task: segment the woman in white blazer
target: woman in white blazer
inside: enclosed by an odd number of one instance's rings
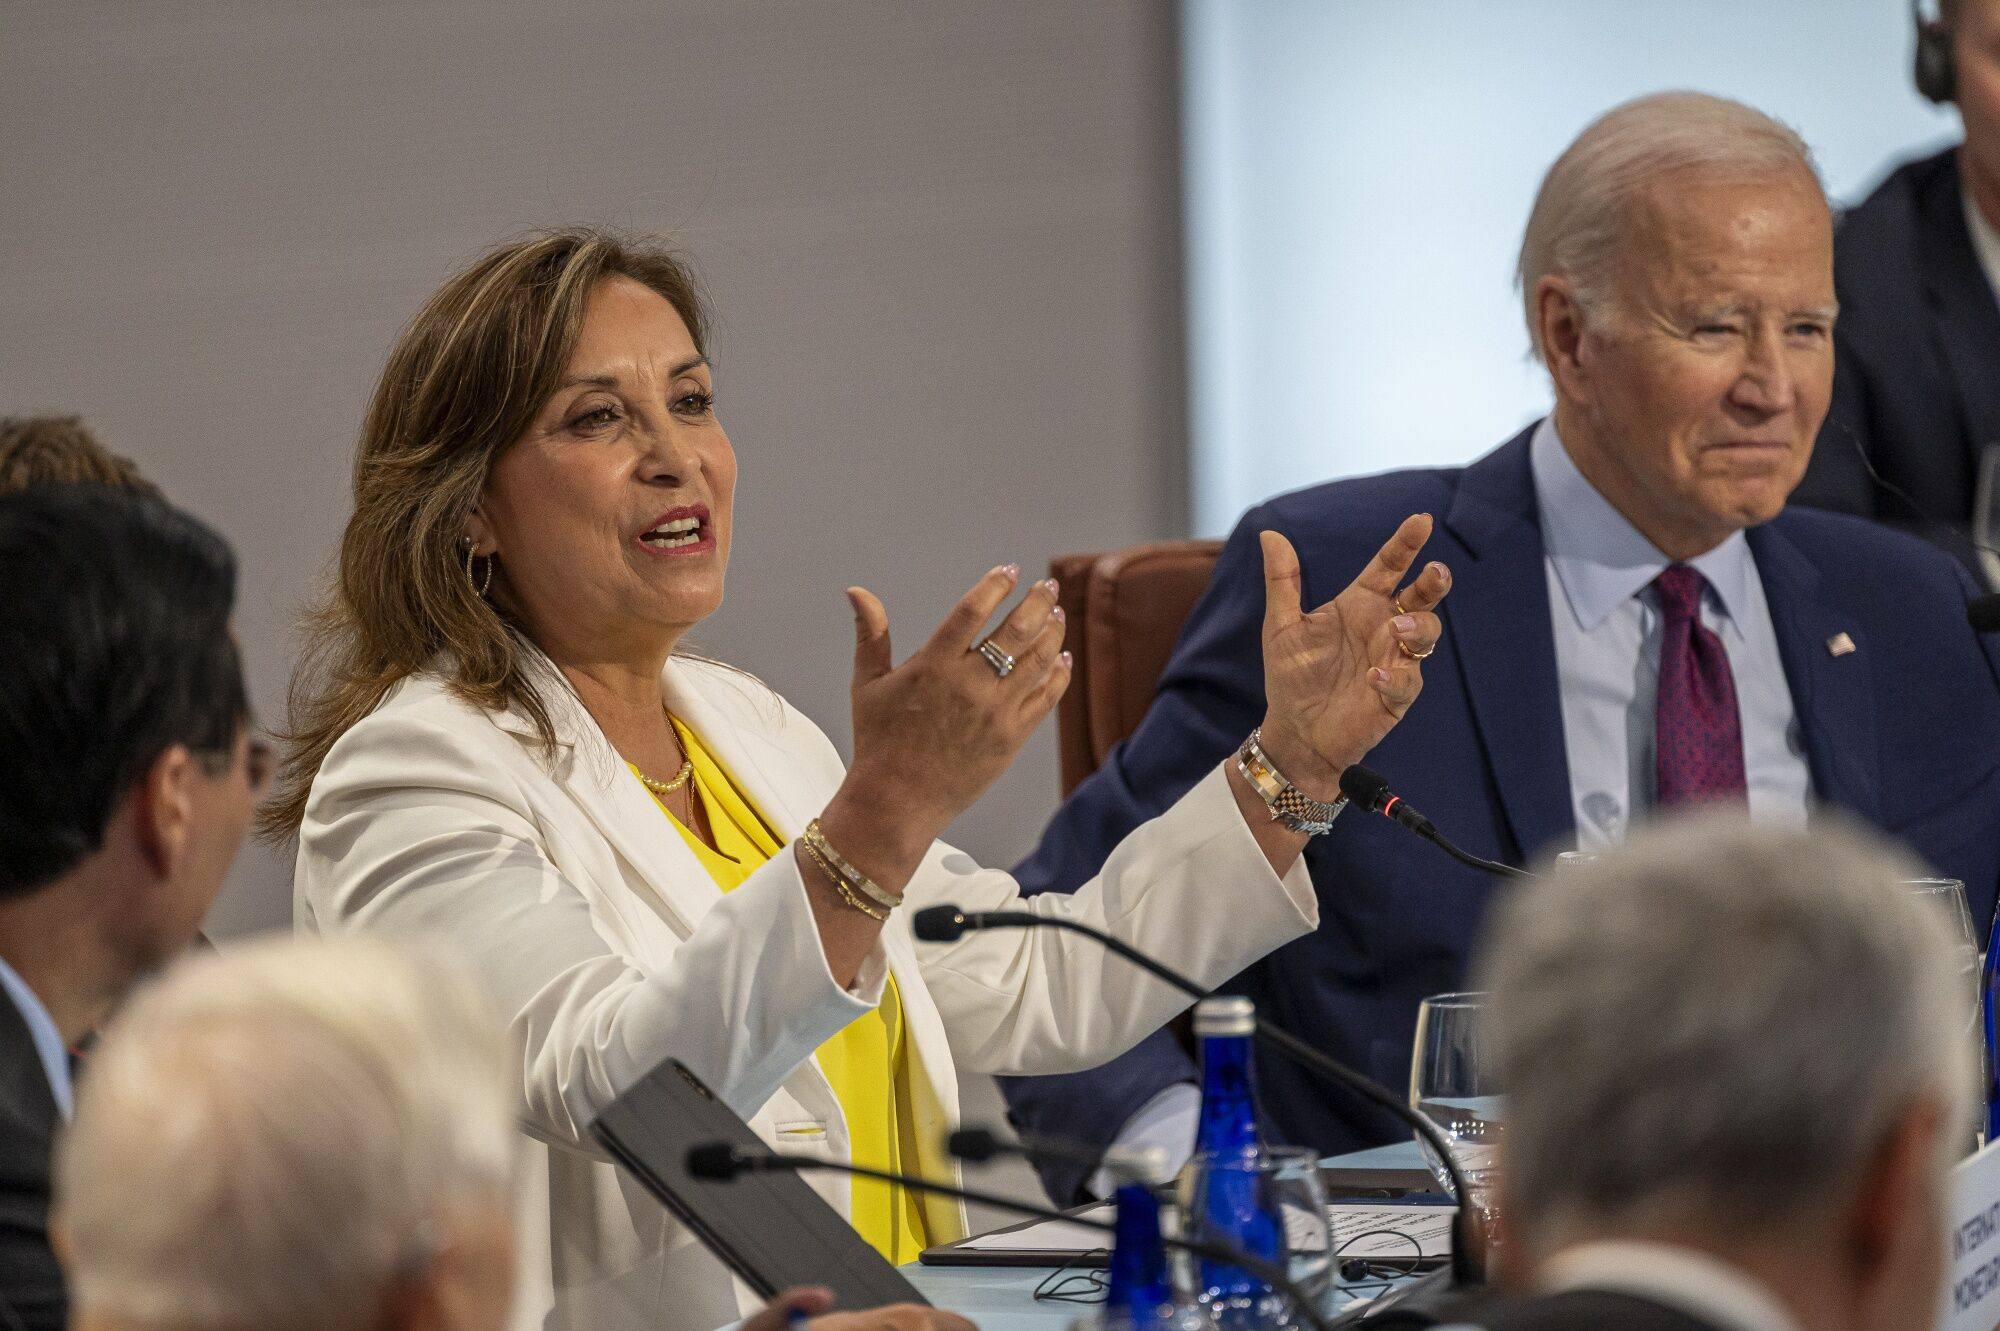
[[[1211,984],[1316,925],[1316,899],[1298,852],[1333,813],[1338,773],[1383,736],[1418,694],[1448,576],[1439,564],[1401,585],[1428,535],[1428,517],[1410,518],[1346,593],[1306,614],[1291,547],[1267,535],[1267,720],[1241,754],[1124,842],[1083,890],[1021,901],[1015,883],[935,839],[1001,772],[1059,696],[1070,671],[1052,584],[1036,584],[986,633],[1018,579],[1004,566],[978,582],[922,649],[894,666],[882,605],[857,588],[852,767],[816,727],[750,675],[674,652],[684,632],[719,607],[730,544],[736,456],[714,413],[703,308],[685,268],[656,245],[567,230],[499,248],[442,287],[395,344],[364,428],[336,590],[317,615],[295,692],[292,745],[267,828],[297,837],[296,918],[304,931],[366,929],[436,938],[476,968],[509,1014],[521,1054],[522,1119],[535,1142],[527,1324],[605,1328],[721,1325],[739,1313],[731,1280],[690,1235],[595,1152],[585,1128],[603,1106],[666,1057],[681,1059],[774,1145],[935,1168],[939,1137],[957,1122],[956,1071],[1050,1073],[1096,1065],[1158,1028],[1185,1000],[1100,950],[1049,930],[973,933],[951,946],[916,946],[904,919],[925,903],[1067,915],[1106,929]],[[833,1175],[814,1182],[887,1253],[963,1232],[959,1210],[886,1189],[863,1200]]]

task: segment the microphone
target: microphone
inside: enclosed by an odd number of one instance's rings
[[[943,905],[916,910],[910,921],[914,938],[928,942],[954,942],[970,931],[994,928],[1026,928],[1047,927],[1076,932],[1198,1001],[1213,994],[1117,938],[1064,917],[1042,915],[1025,911],[960,912],[955,906]]]
[[[893,1183],[915,1191],[944,1196],[1034,1218],[1055,1221],[1115,1234],[1116,1223],[1031,1205],[1004,1196],[854,1164],[768,1150],[753,1150],[718,1141],[690,1147],[685,1159],[689,1174],[696,1178],[711,1181],[728,1181],[745,1174],[759,1172],[828,1171]],[[1315,1331],[1335,1331],[1335,1323],[1276,1265],[1220,1242],[1163,1236],[1164,1246],[1210,1261],[1240,1267],[1286,1295]]]
[[[1391,792],[1386,778],[1369,768],[1356,763],[1342,772],[1339,783],[1341,792],[1351,803],[1369,811],[1379,813],[1435,845],[1461,864],[1494,876],[1514,878],[1532,878],[1531,874],[1514,866],[1476,856],[1459,848],[1441,834],[1427,818]]]
[[[1444,1137],[1435,1124],[1375,1082],[1258,1015],[1255,1034],[1264,1043],[1359,1098],[1378,1106],[1410,1127],[1430,1148],[1443,1165],[1459,1203],[1452,1221],[1451,1273],[1453,1284],[1476,1285],[1483,1277],[1475,1267],[1470,1245],[1469,1216],[1471,1191]],[[1020,911],[962,912],[949,904],[917,910],[910,922],[917,938],[929,941],[953,941],[969,931],[987,928],[1056,928],[1088,937],[1198,1001],[1213,995],[1209,990],[1107,933],[1067,918]]]
[[[1114,1147],[1100,1153],[1081,1143],[1059,1138],[1031,1134],[1021,1135],[1018,1141],[1006,1141],[989,1129],[973,1125],[950,1133],[945,1142],[947,1153],[966,1163],[983,1164],[1002,1157],[1058,1160],[1092,1170],[1103,1168],[1122,1180],[1152,1186],[1166,1171],[1170,1159],[1165,1148],[1156,1146],[1124,1148]]]
[[[2000,631],[2000,593],[1989,593],[1972,598],[1967,607],[1967,616],[1970,627],[1976,633],[1984,634]]]

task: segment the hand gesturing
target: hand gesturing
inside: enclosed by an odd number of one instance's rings
[[[1290,542],[1276,531],[1261,532],[1266,598],[1262,635],[1267,711],[1262,726],[1262,745],[1283,774],[1313,798],[1331,801],[1336,797],[1340,772],[1366,755],[1402,717],[1422,690],[1421,659],[1431,653],[1443,629],[1435,610],[1450,588],[1449,572],[1433,561],[1408,588],[1400,584],[1431,534],[1432,518],[1422,514],[1407,518],[1356,579],[1330,601],[1310,612],[1302,609],[1300,563]]]

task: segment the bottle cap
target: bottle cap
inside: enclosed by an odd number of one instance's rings
[[[1250,999],[1239,996],[1219,996],[1201,1000],[1195,1006],[1193,1024],[1197,1037],[1223,1036],[1245,1036],[1253,1033],[1255,1026],[1255,1009]]]

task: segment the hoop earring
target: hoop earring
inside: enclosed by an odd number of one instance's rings
[[[483,581],[476,577],[473,566],[475,558],[474,543],[471,538],[466,538],[464,543],[465,553],[465,565],[468,584],[472,586],[476,596],[483,600],[486,596],[492,581],[495,556],[489,555],[485,557],[486,562]]]

